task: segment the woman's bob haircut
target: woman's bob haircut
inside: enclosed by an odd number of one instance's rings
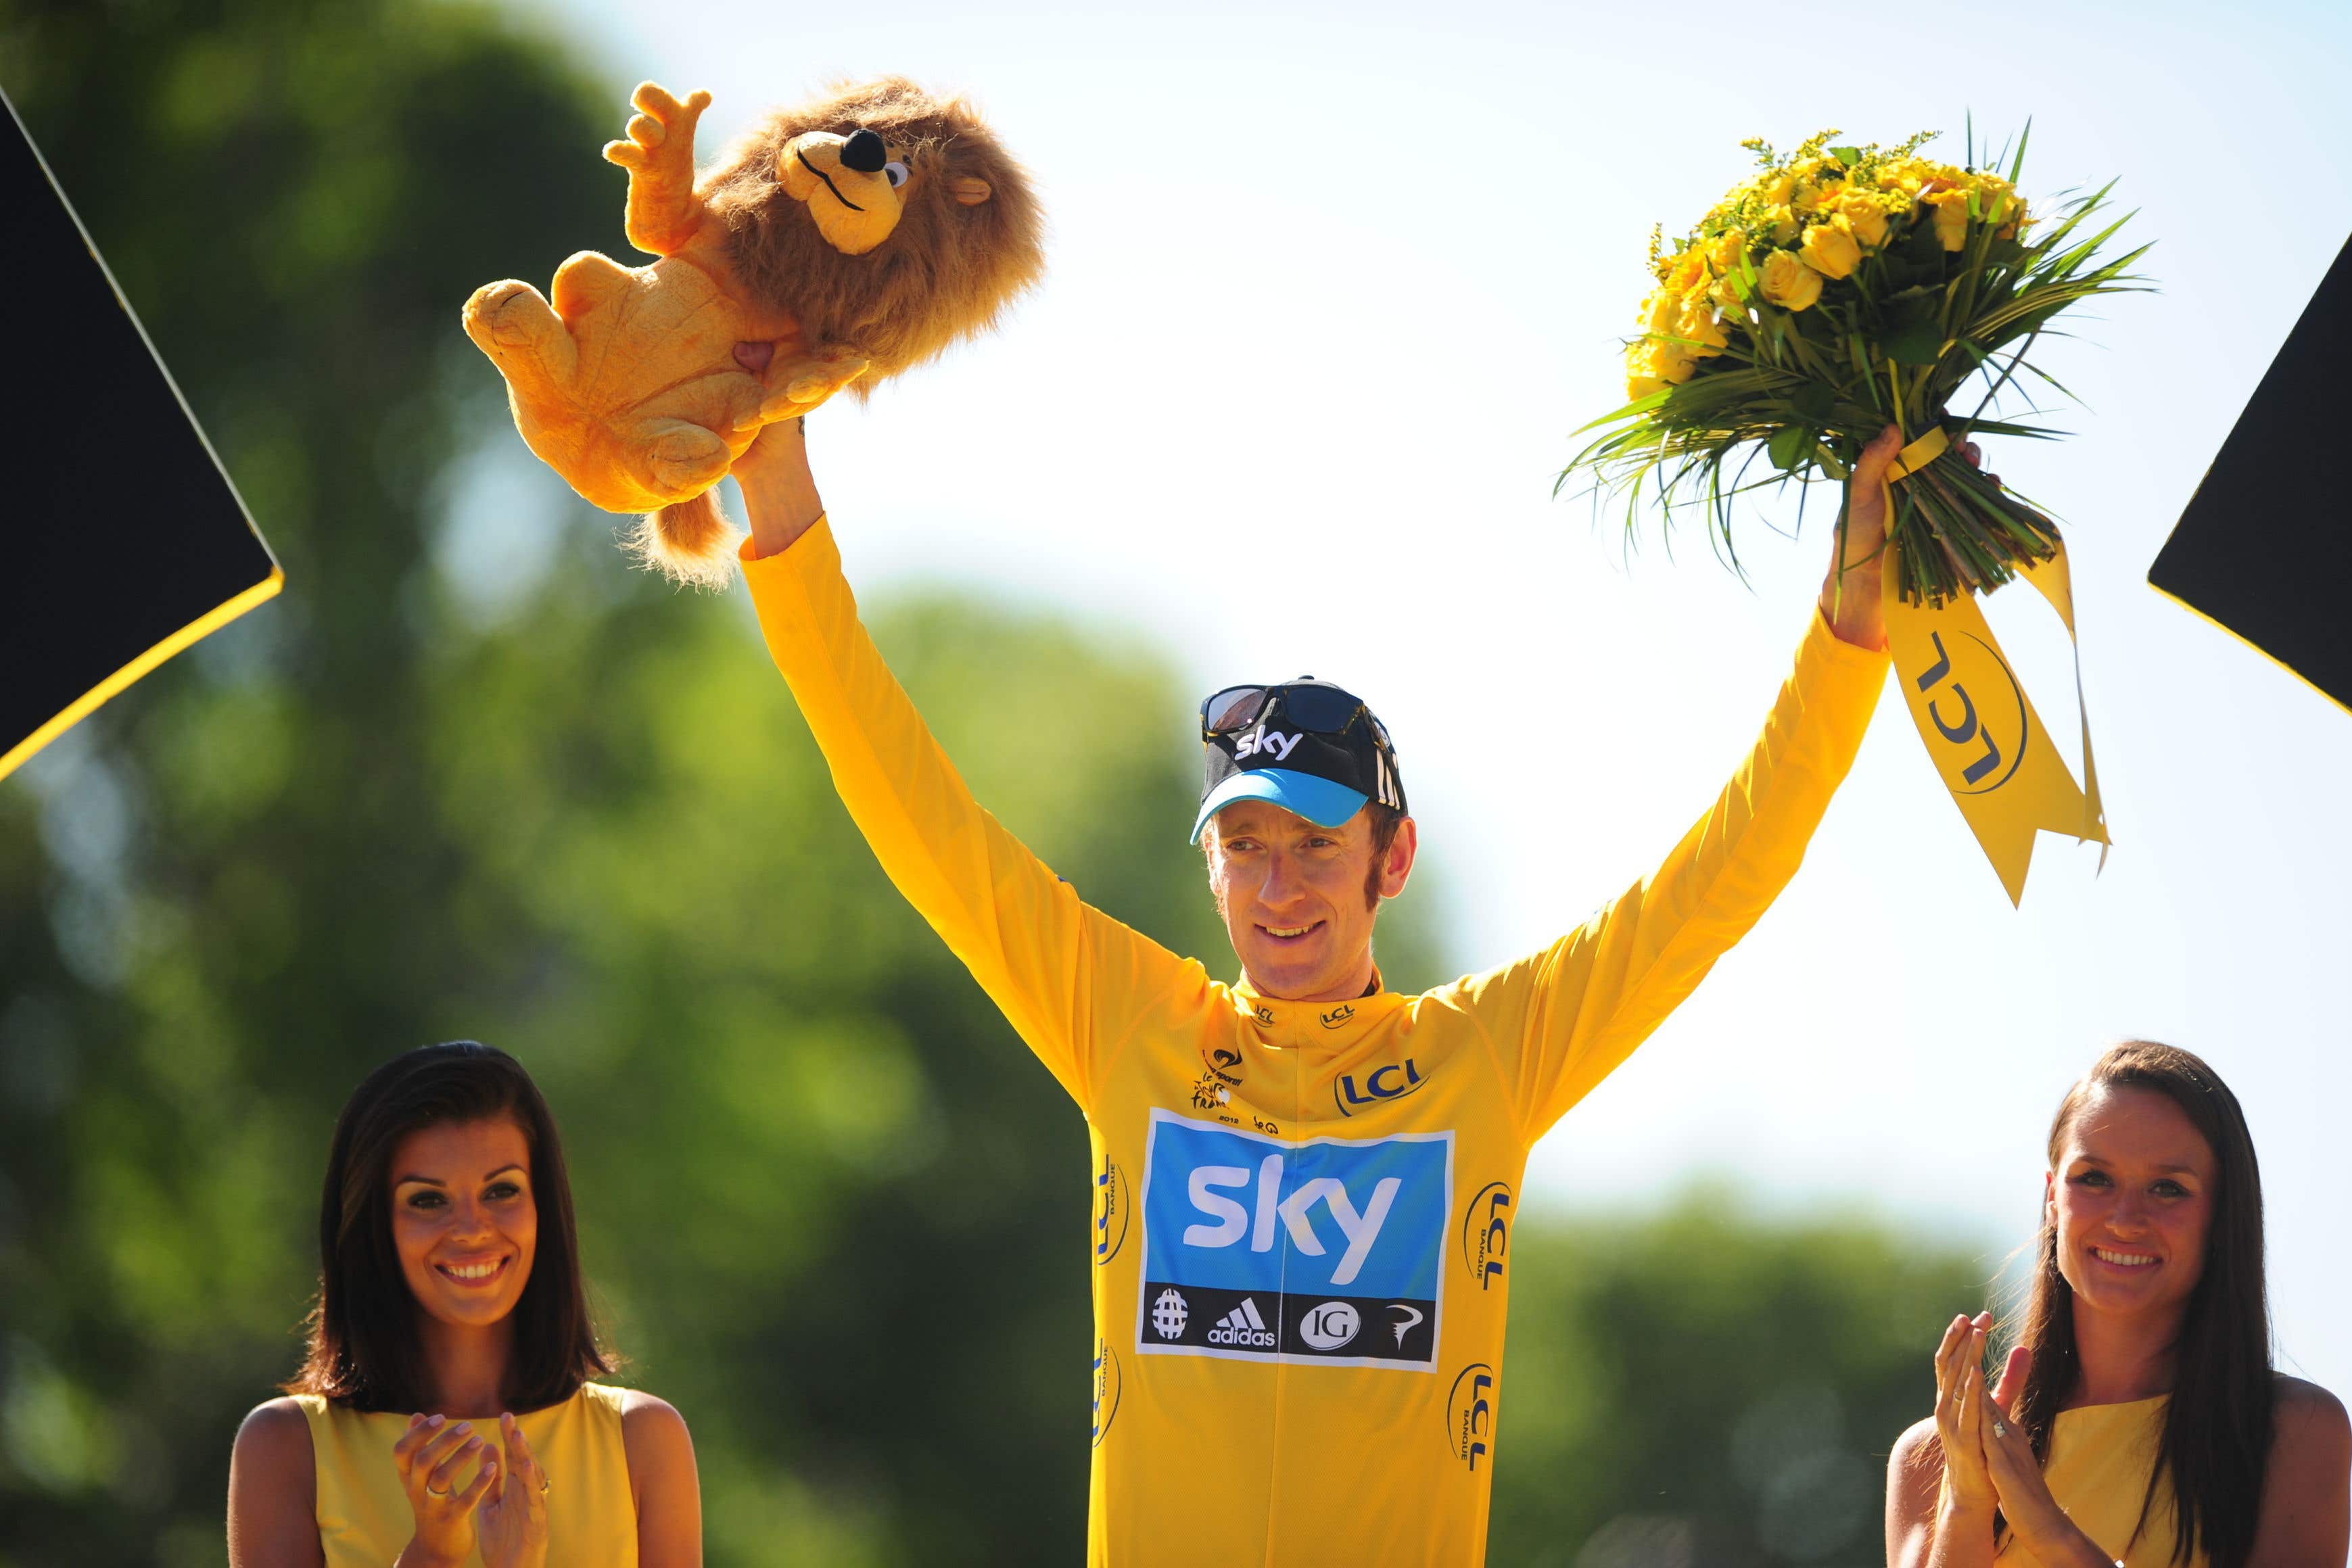
[[[320,1271],[317,1300],[309,1320],[306,1361],[285,1392],[317,1396],[360,1411],[417,1411],[425,1398],[418,1306],[404,1275],[392,1230],[391,1161],[404,1138],[423,1127],[509,1118],[529,1145],[539,1239],[532,1269],[517,1304],[505,1401],[516,1412],[541,1408],[570,1398],[588,1377],[613,1370],[614,1362],[597,1343],[585,1300],[568,1177],[555,1124],[547,1104],[520,1063],[480,1042],[461,1040],[414,1049],[375,1069],[354,1091],[338,1119],[324,1181],[320,1224]]]

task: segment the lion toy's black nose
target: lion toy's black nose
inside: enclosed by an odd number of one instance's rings
[[[840,151],[841,164],[851,170],[867,173],[877,172],[884,169],[887,160],[887,147],[882,138],[871,130],[861,129],[851,134]]]

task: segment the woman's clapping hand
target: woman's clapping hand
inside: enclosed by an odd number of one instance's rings
[[[447,1423],[444,1417],[415,1415],[394,1448],[394,1458],[414,1513],[414,1533],[394,1568],[460,1568],[473,1552],[476,1540],[474,1508],[498,1478],[498,1455],[473,1432],[470,1422]],[[479,1469],[461,1490],[454,1484],[468,1461],[479,1458]]]
[[[517,1418],[509,1413],[499,1417],[506,1458],[497,1482],[479,1504],[478,1521],[482,1553],[487,1568],[543,1568],[548,1547],[547,1495],[549,1482],[523,1435]]]

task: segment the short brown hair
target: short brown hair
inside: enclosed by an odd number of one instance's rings
[[[404,1275],[391,1226],[390,1166],[401,1140],[424,1126],[512,1118],[530,1148],[530,1177],[539,1219],[539,1248],[518,1304],[505,1400],[517,1412],[546,1407],[570,1398],[588,1377],[614,1370],[615,1360],[598,1345],[586,1303],[567,1173],[552,1114],[526,1071],[510,1055],[474,1041],[461,1040],[410,1050],[374,1071],[355,1090],[338,1118],[324,1182],[320,1223],[320,1272],[303,1367],[282,1388],[362,1411],[415,1411],[423,1407],[424,1382],[416,1301]]]

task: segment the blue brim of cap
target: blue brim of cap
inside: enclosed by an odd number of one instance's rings
[[[1336,828],[1352,819],[1368,802],[1369,796],[1318,776],[1280,768],[1261,768],[1236,773],[1224,779],[1202,800],[1190,840],[1196,844],[1206,824],[1222,808],[1242,800],[1262,800],[1285,809],[1319,826]]]

